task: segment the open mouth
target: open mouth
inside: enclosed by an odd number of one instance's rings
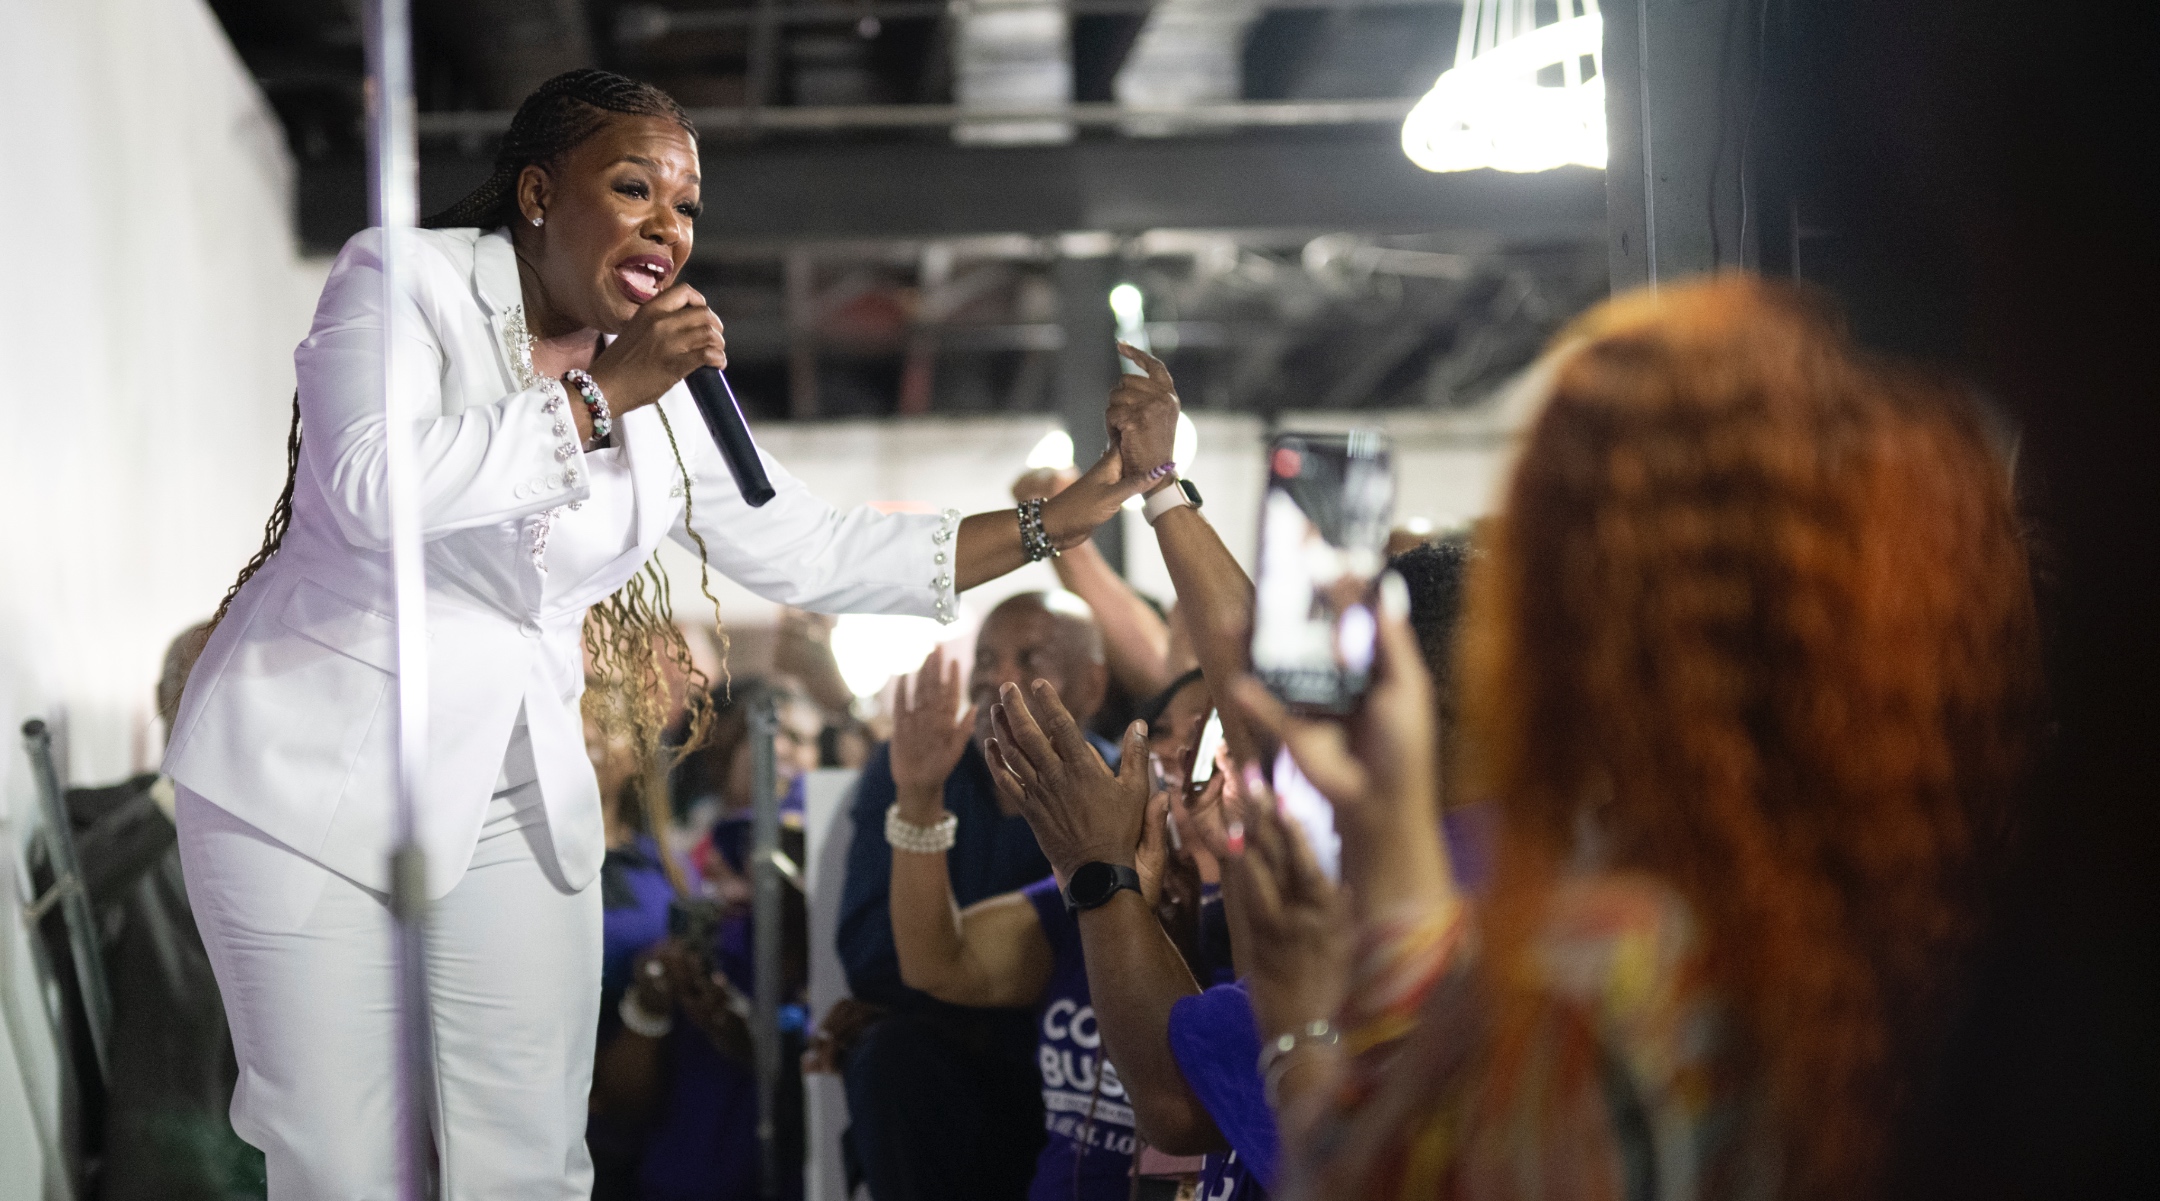
[[[615,264],[614,272],[621,291],[632,303],[641,305],[657,296],[674,265],[670,259],[653,255],[640,255]]]

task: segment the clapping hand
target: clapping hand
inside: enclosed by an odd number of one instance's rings
[[[903,819],[926,825],[937,821],[944,783],[961,759],[974,726],[974,707],[962,705],[964,690],[959,664],[940,647],[933,649],[919,671],[896,688],[890,758]]]
[[[985,748],[993,780],[1001,795],[1024,815],[1062,885],[1080,865],[1097,861],[1134,867],[1150,807],[1149,775],[1144,723],[1134,722],[1125,734],[1120,770],[1113,774],[1045,679],[1032,684],[1032,703],[1016,685],[1005,684],[993,712],[994,735]]]

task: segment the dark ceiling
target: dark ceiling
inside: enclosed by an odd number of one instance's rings
[[[1092,348],[1108,283],[1129,279],[1147,293],[1149,329],[1193,407],[1245,410],[1451,406],[1478,399],[1606,287],[1602,173],[1574,169],[1537,176],[1430,175],[1409,164],[1396,143],[1402,113],[1453,60],[1460,4],[1430,0],[816,0],[671,0],[415,0],[415,68],[421,115],[423,208],[439,210],[486,175],[495,135],[530,88],[563,69],[595,63],[659,84],[693,110],[703,133],[707,209],[689,276],[725,315],[744,401],[765,418],[1056,409],[1073,382],[1076,343]],[[310,249],[329,254],[365,221],[358,0],[210,0],[283,122],[300,169],[299,230]],[[1051,103],[1063,128],[1015,140],[985,116]],[[1053,14],[1050,42],[984,18],[1018,10]]]

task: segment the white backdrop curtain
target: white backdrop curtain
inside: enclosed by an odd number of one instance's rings
[[[253,547],[281,483],[294,345],[304,333],[323,270],[298,258],[291,221],[292,166],[278,124],[203,0],[0,0],[0,164],[0,422],[10,449],[0,480],[0,881],[0,1201],[65,1196],[59,1077],[49,1018],[19,917],[21,848],[38,819],[18,730],[25,717],[45,716],[62,735],[65,773],[76,782],[106,782],[154,764],[159,750],[152,691],[166,641],[208,613]]]

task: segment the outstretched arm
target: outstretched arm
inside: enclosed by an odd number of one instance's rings
[[[946,1002],[981,1007],[1025,1005],[1038,999],[1049,982],[1054,957],[1032,904],[1018,892],[991,898],[961,911],[954,901],[944,850],[912,850],[891,846],[890,918],[903,982]],[[936,827],[945,817],[943,785],[965,749],[972,725],[972,711],[962,711],[959,666],[938,649],[896,693],[892,764],[897,790],[896,817],[915,827]]]
[[[1090,538],[1066,549],[1051,562],[1063,587],[1087,601],[1101,629],[1111,674],[1128,694],[1137,697],[1153,696],[1169,684],[1176,674],[1170,667],[1170,628],[1163,618],[1111,566]],[[1015,501],[1054,497],[1079,478],[1071,469],[1029,471],[1012,485]]]
[[[1162,514],[1153,527],[1178,600],[1178,614],[1192,640],[1202,672],[1220,700],[1227,683],[1243,676],[1248,668],[1254,591],[1252,582],[1200,510],[1181,505]],[[1221,705],[1224,741],[1236,763],[1252,763],[1260,751],[1251,726],[1237,710]],[[1168,397],[1175,404],[1174,383],[1164,364],[1144,352],[1127,347],[1120,350],[1147,371],[1146,377],[1129,377],[1131,390]],[[1173,485],[1167,482],[1150,486],[1150,490]]]
[[[1046,534],[1061,550],[1074,547],[1091,536],[1096,527],[1116,517],[1123,502],[1161,481],[1172,458],[1178,411],[1177,397],[1166,390],[1137,386],[1145,377],[1125,376],[1111,394],[1106,412],[1109,451],[1071,486],[1047,500],[1041,512]],[[959,526],[954,576],[957,589],[964,590],[1009,572],[1027,563],[1014,510],[970,515]]]

